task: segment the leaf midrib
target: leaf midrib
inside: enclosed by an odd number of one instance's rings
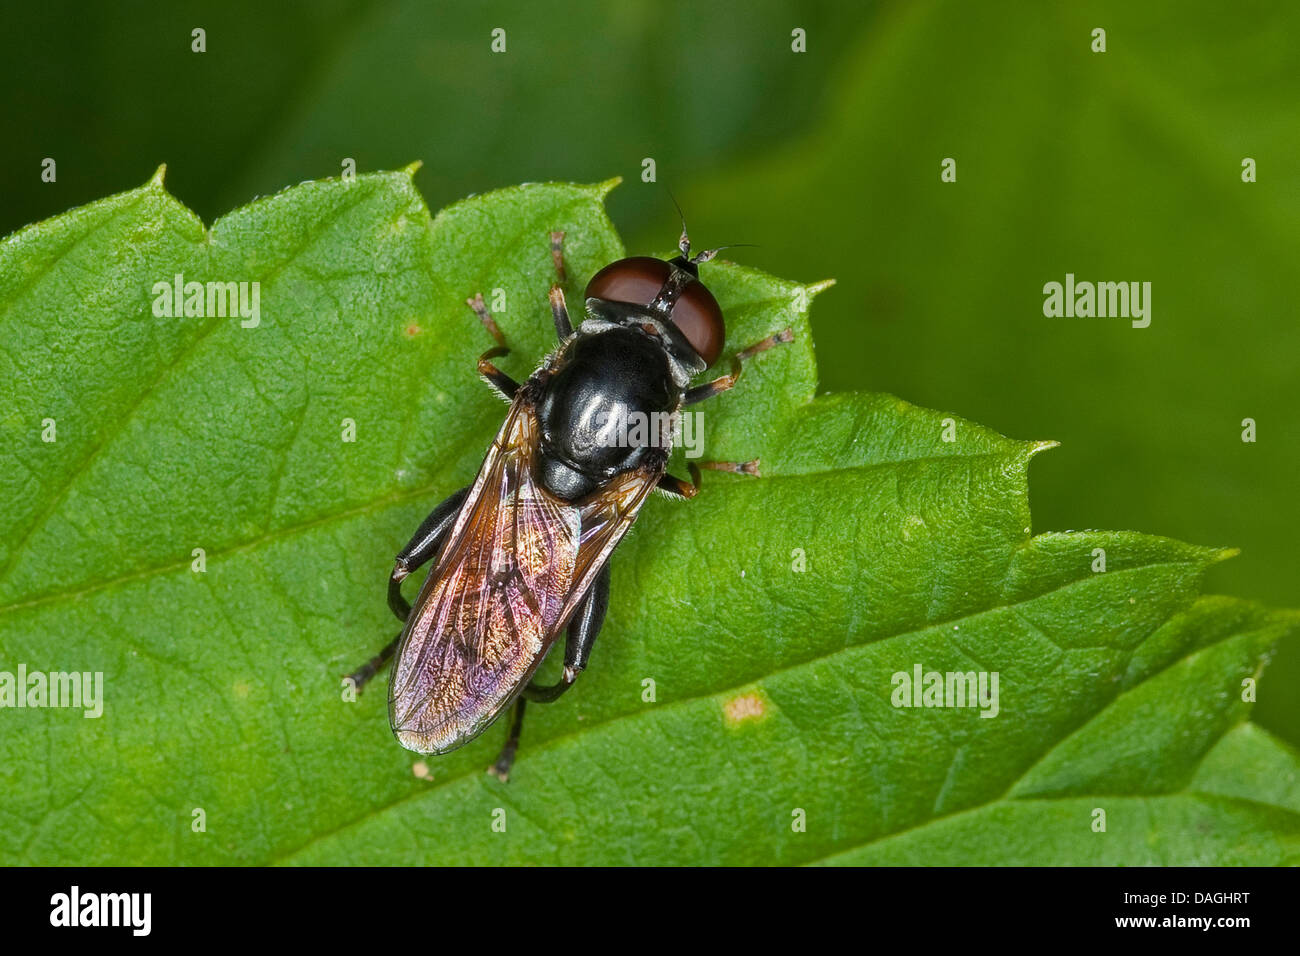
[[[752,677],[728,687],[665,702],[661,708],[676,708],[704,700],[725,697],[759,682],[873,645],[915,636],[924,632],[970,621],[987,614],[1013,609],[1089,581],[1090,574],[1011,602],[992,606],[904,631],[883,635],[863,642],[847,644],[832,651],[813,655]],[[433,785],[406,793],[361,815],[313,836],[295,848],[271,857],[264,865],[278,865],[300,854],[319,842],[388,812],[412,800],[427,797],[456,782],[467,779],[479,771],[468,770],[447,777]],[[1041,754],[1008,787],[1007,793],[1034,767],[1111,705],[1123,694],[1129,692],[1190,655],[1183,655],[1144,676],[1137,684],[1119,691]],[[647,716],[644,710],[630,710],[555,736],[530,749],[527,756],[545,752],[604,727]],[[1116,570],[1110,574],[1119,575],[1144,571],[1159,567],[1198,566],[1198,561],[1158,561]],[[1017,549],[1028,547],[1033,539],[1026,539]],[[984,806],[1007,799],[1005,791],[1002,796]],[[1196,654],[1220,641],[1196,649]],[[1226,640],[1237,635],[1233,634],[1219,639]],[[1128,654],[1142,645],[1140,641]]]
[[[404,502],[448,488],[449,471],[438,471],[436,479],[410,491],[392,492],[343,511],[332,511],[296,524],[285,526],[208,553],[208,559],[221,558],[255,549],[261,545]],[[188,557],[163,565],[156,565],[113,578],[67,590],[49,592],[24,600],[0,605],[0,618],[26,609],[82,599],[87,595],[107,590],[119,585],[172,573],[190,567],[193,558]],[[789,471],[763,476],[764,484],[783,479],[805,479],[821,475],[849,474],[885,468],[998,458],[1019,457],[998,451],[981,451],[868,462],[847,466],[800,470],[797,466]],[[486,442],[478,433],[471,433],[455,444],[442,457],[449,461],[456,461],[473,445]]]

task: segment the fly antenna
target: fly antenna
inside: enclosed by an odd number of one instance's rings
[[[703,251],[688,260],[693,264],[700,264],[708,262],[717,256],[720,252],[730,248],[749,247],[757,247],[757,244],[743,243],[730,244]]]
[[[673,204],[677,211],[682,225],[682,230],[679,239],[679,250],[684,258],[689,258],[691,245],[685,220],[684,215],[679,204],[675,198],[670,187],[665,184],[665,188],[667,191]]]

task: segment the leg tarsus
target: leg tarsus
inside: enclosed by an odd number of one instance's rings
[[[565,234],[562,230],[551,231],[549,238],[551,254],[557,277],[557,284],[562,285],[567,282],[567,275],[563,258],[563,245]]]
[[[355,690],[360,691],[370,679],[376,675],[394,654],[401,637],[400,633],[377,654],[355,671],[344,678],[353,682]]]
[[[477,364],[478,372],[495,388],[510,401],[520,386],[515,381],[488,360],[509,354],[510,350],[503,335],[485,304],[481,293],[476,293],[474,297],[466,300],[468,304],[499,345],[480,355]]]
[[[466,300],[466,304],[470,307],[501,348],[507,348],[506,339],[487,308],[481,293],[477,293],[472,297]]]
[[[515,701],[511,722],[511,727],[505,744],[495,762],[487,769],[488,773],[494,776],[503,783],[508,781],[509,774],[517,753],[522,729],[522,725],[526,702],[525,698],[521,696]]]
[[[779,344],[787,344],[793,341],[794,335],[792,327],[788,327],[778,332],[772,334],[737,353],[736,358],[742,362]]]
[[[572,334],[573,330],[562,286],[568,281],[563,258],[563,242],[565,234],[563,231],[552,231],[550,235],[550,247],[557,278],[550,290],[549,297],[554,322],[558,339],[562,342]]]
[[[709,461],[700,463],[698,467],[711,470],[730,473],[747,475],[755,477],[761,477],[761,461],[758,457],[748,461],[742,462]],[[693,472],[697,477],[697,487],[698,485],[698,471]]]
[[[697,464],[693,462],[687,463],[692,478],[689,482],[668,473],[661,476],[657,484],[658,489],[679,498],[690,499],[698,495],[702,486],[700,468],[757,477],[761,477],[760,466],[760,459],[756,458],[745,462],[722,462],[710,461]]]

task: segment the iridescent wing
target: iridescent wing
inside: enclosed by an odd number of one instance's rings
[[[400,743],[419,753],[445,753],[473,739],[503,712],[528,683],[662,473],[662,464],[622,474],[588,498],[574,504],[554,497],[533,479],[539,426],[529,388],[521,388],[461,510],[442,553],[421,590],[398,647],[389,694],[390,723]]]

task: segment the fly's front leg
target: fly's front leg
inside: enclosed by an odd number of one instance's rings
[[[470,489],[467,487],[453,494],[436,506],[421,524],[411,539],[398,555],[389,579],[388,604],[395,615],[404,623],[407,619],[412,608],[401,593],[401,584],[409,574],[431,560],[440,550]],[[400,633],[366,663],[347,676],[356,690],[360,690],[391,658],[396,650],[401,637]]]
[[[793,342],[793,332],[791,328],[787,328],[744,349],[732,358],[730,373],[707,383],[689,389],[684,396],[683,405],[688,406],[718,395],[734,387],[739,379],[745,361],[777,345]]]
[[[550,234],[551,251],[557,277],[550,290],[549,298],[558,340],[562,342],[573,333],[572,323],[568,311],[562,286],[567,280],[563,257],[563,242],[565,234],[561,231],[555,231]]]
[[[545,686],[530,682],[515,703],[508,738],[499,756],[487,772],[505,782],[518,750],[526,701],[545,702],[554,701],[570,688],[587,665],[595,639],[602,627],[608,605],[610,576],[610,569],[607,563],[599,573],[591,589],[580,602],[566,631],[565,661],[562,679],[554,684]]]
[[[511,377],[497,368],[489,359],[509,354],[510,350],[503,335],[485,304],[481,293],[477,293],[474,297],[466,300],[468,306],[472,309],[488,331],[497,342],[498,346],[488,350],[478,360],[477,367],[480,375],[493,387],[508,400],[512,400],[520,385]]]

